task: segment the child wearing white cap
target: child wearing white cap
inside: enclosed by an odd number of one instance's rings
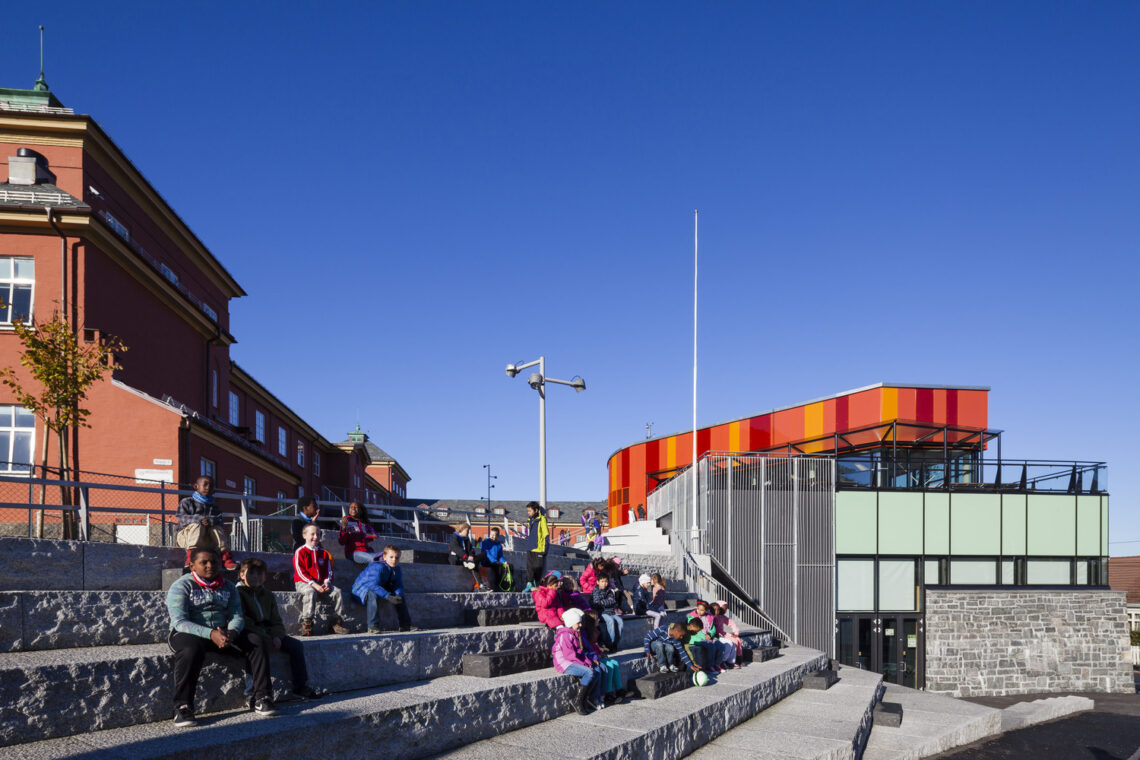
[[[604,704],[600,690],[602,680],[595,664],[587,655],[580,634],[583,611],[575,607],[562,612],[563,627],[557,629],[552,649],[553,665],[556,671],[579,679],[579,686],[577,692],[572,698],[574,708],[581,716],[589,713],[587,700],[593,695],[595,704]]]

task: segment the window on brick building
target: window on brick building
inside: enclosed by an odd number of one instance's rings
[[[237,394],[232,391],[229,394],[229,403],[228,416],[230,425],[237,427],[240,423],[240,400]]]
[[[298,441],[297,450],[297,465],[304,468],[305,460],[305,447],[304,442]]]
[[[287,456],[287,432],[285,428],[279,425],[278,432],[278,449],[279,455],[283,457]]]
[[[243,495],[256,495],[256,480],[251,477],[247,476],[243,478]]]
[[[200,476],[206,476],[211,478],[217,483],[216,468],[216,463],[212,460],[204,457],[200,459]]]
[[[320,457],[319,452],[314,451],[313,460],[313,472],[314,476],[319,477],[321,473],[320,461]]]
[[[22,407],[12,405],[0,405],[0,474],[28,474],[32,468],[32,457],[35,428],[35,415]]]
[[[18,257],[0,257],[0,324],[31,323],[32,315],[34,284],[34,259]]]
[[[259,410],[255,412],[255,427],[254,434],[256,440],[263,443],[265,442],[266,428],[266,418],[264,413]]]

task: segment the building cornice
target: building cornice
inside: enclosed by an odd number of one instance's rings
[[[315,430],[287,405],[279,399],[236,363],[231,362],[230,381],[247,392],[261,397],[262,404],[305,435],[327,452],[334,452],[337,448]]]

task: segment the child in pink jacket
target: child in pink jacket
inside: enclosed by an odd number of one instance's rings
[[[568,606],[560,592],[561,578],[559,571],[552,571],[542,578],[542,582],[531,593],[535,604],[538,620],[552,629],[556,629],[563,625],[562,615]]]
[[[593,695],[595,704],[604,704],[600,691],[602,679],[594,661],[590,659],[580,633],[583,612],[575,607],[562,612],[563,627],[557,628],[552,649],[553,665],[556,671],[579,679],[579,686],[577,692],[572,698],[574,708],[581,716],[589,713],[587,700]]]

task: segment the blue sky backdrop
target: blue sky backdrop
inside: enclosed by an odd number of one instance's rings
[[[689,426],[692,209],[701,209],[701,424],[718,422],[884,380],[991,386],[990,425],[1003,429],[1006,457],[1109,460],[1114,542],[1114,553],[1140,553],[1136,282],[1140,211],[1140,5],[1131,2],[619,3],[91,3],[67,2],[7,7],[0,70],[3,86],[30,86],[37,73],[37,23],[47,25],[47,80],[64,103],[95,117],[251,294],[233,304],[234,358],[334,441],[357,421],[411,472],[411,495],[474,498],[484,493],[484,463],[498,473],[497,498],[537,496],[537,399],[522,378],[507,380],[502,366],[546,354],[552,377],[585,376],[587,393],[553,387],[548,401],[550,499],[605,499],[607,455],[645,434],[674,432]]]

